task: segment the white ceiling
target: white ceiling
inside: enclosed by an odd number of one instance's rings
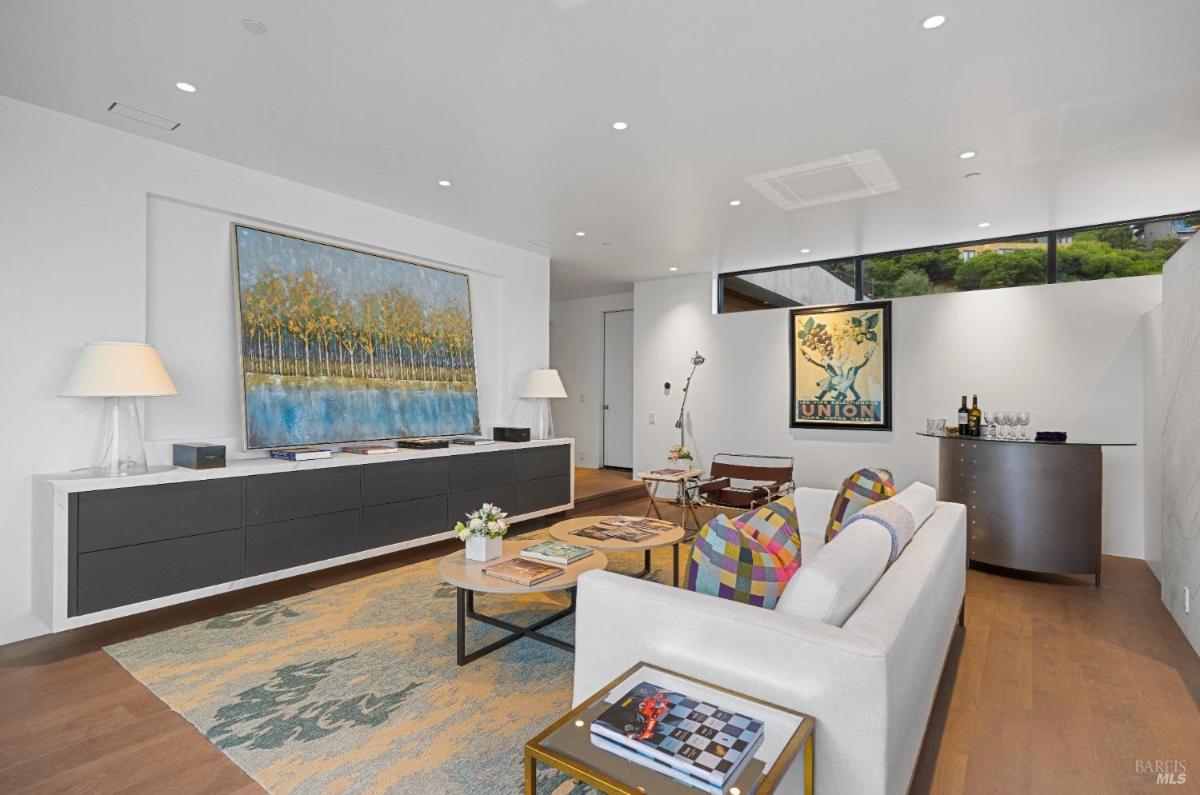
[[[1193,0],[853,0],[339,0],[164,2],[160,0],[0,0],[0,93],[552,256],[555,298],[614,293],[636,280],[693,272],[738,269],[981,237],[977,223],[987,220],[995,235],[1200,208],[1200,44]],[[900,190],[784,211],[745,178],[866,150],[878,150]],[[105,112],[116,100],[183,123],[169,134]],[[918,22],[933,12],[947,15],[945,27],[925,32]],[[270,32],[256,37],[240,27],[242,18],[260,19]],[[178,80],[198,86],[190,96],[173,88]],[[956,158],[966,148],[980,153],[970,162]]]

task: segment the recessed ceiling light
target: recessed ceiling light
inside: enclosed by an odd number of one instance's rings
[[[576,232],[575,235],[576,236],[581,238],[586,236],[586,232],[581,230]]]
[[[923,19],[920,24],[923,29],[930,30],[941,27],[946,21],[946,17],[944,15],[936,14]]]
[[[672,266],[668,268],[670,272],[676,272],[678,271],[678,267]]]
[[[623,121],[617,121],[612,124],[612,128],[615,130],[622,131],[627,130],[629,125]]]
[[[737,207],[741,205],[743,203],[739,200],[730,200],[729,205],[733,207]]]
[[[978,224],[977,223],[978,228],[987,228],[991,226],[990,222],[985,221]]]
[[[969,172],[963,176],[968,179],[981,176],[981,172]]]
[[[977,154],[977,152],[970,150],[961,152],[958,156],[959,158],[964,160],[974,158]]]
[[[450,187],[452,183],[448,180],[439,180],[437,184],[442,187]]]
[[[254,19],[243,19],[241,22],[242,27],[248,32],[255,35],[262,35],[266,34],[268,30],[266,24]]]
[[[800,248],[800,253],[805,254],[811,253],[811,249],[807,248],[802,248],[801,250]]]
[[[195,93],[197,89],[194,85],[186,82],[178,82],[174,85],[177,89],[186,93]]]

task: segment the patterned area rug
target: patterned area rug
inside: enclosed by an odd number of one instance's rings
[[[392,792],[521,793],[523,743],[569,708],[573,660],[571,654],[525,638],[461,668],[455,665],[455,591],[438,580],[436,559],[110,646],[105,650],[158,697],[186,719],[270,793]],[[485,594],[475,600],[479,610],[523,624],[566,606],[566,594],[529,595],[518,598]],[[577,795],[589,790],[542,766],[538,792]],[[503,631],[468,621],[468,650],[500,637]],[[629,571],[641,568],[641,553],[610,556],[610,568]],[[573,615],[542,631],[569,641],[573,639]],[[651,575],[668,582],[669,566]],[[521,536],[535,541],[548,536],[540,531]],[[658,552],[654,558],[669,561],[668,552]]]

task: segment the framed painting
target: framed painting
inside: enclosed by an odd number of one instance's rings
[[[891,383],[891,302],[865,302],[845,305],[795,308],[789,314],[790,380],[790,427],[797,428],[872,430],[892,430]]]
[[[469,279],[464,273],[234,223],[233,251],[246,449],[259,449],[479,433],[479,423]]]

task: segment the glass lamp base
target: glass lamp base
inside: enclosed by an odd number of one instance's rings
[[[549,400],[544,398],[531,399],[535,407],[531,423],[531,438],[543,440],[554,438],[554,432],[553,419]]]
[[[110,397],[105,399],[104,413],[97,440],[92,473],[98,476],[116,476],[147,473],[148,469],[141,421],[136,399],[132,397]]]

